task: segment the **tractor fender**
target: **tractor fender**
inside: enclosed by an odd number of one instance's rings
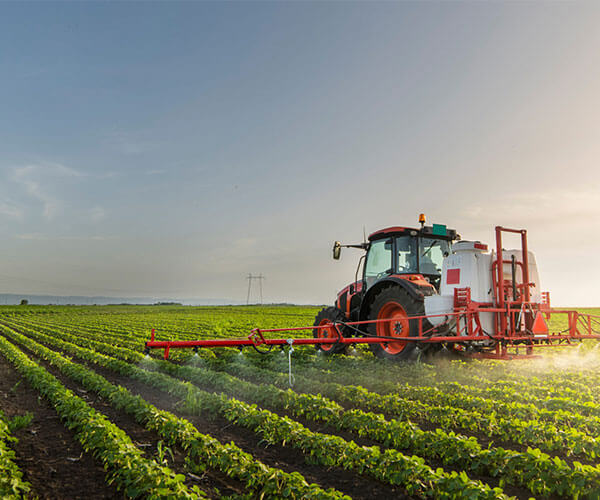
[[[418,301],[423,302],[426,295],[431,295],[436,293],[436,292],[432,285],[431,288],[422,287],[408,280],[392,276],[381,279],[368,289],[362,300],[359,315],[359,320],[367,320],[371,304],[375,296],[384,288],[395,286],[399,286],[406,290],[410,297]]]

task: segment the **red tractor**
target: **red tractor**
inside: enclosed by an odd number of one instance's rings
[[[419,218],[420,228],[391,227],[372,233],[364,243],[353,245],[334,244],[333,257],[339,259],[342,246],[362,249],[367,252],[359,261],[354,282],[339,292],[335,305],[321,310],[312,326],[266,329],[254,328],[247,338],[205,338],[197,340],[156,340],[153,330],[144,350],[164,349],[164,357],[168,359],[170,348],[184,348],[251,347],[264,355],[274,347],[287,348],[290,362],[294,346],[315,345],[319,352],[330,354],[341,353],[349,346],[367,344],[377,357],[399,360],[411,359],[416,350],[445,349],[470,357],[506,360],[533,356],[534,348],[578,346],[585,339],[600,339],[600,317],[573,310],[550,308],[549,292],[542,292],[534,253],[528,250],[527,230],[495,226],[495,248],[490,250],[487,245],[478,241],[463,240],[452,230],[443,225],[425,226],[425,218],[423,214]],[[520,249],[503,249],[504,234],[520,237]],[[545,320],[558,313],[564,319],[551,328]],[[271,334],[286,332],[290,337],[273,338]],[[313,337],[293,335],[312,330]],[[362,279],[357,278],[362,263]]]
[[[365,335],[393,338],[415,337],[419,335],[418,321],[409,318],[425,315],[424,298],[439,292],[443,260],[450,254],[452,243],[461,237],[455,231],[443,225],[426,226],[424,213],[419,216],[420,228],[390,227],[372,233],[366,242],[360,244],[344,245],[336,241],[333,248],[333,259],[339,259],[342,247],[358,248],[367,252],[359,259],[354,282],[339,292],[334,306],[324,308],[316,316],[314,326],[325,327],[332,324],[332,328],[321,328],[313,330],[314,338],[337,337],[336,327],[346,337]],[[401,360],[411,358],[416,346],[416,342],[396,341],[368,344],[377,357]],[[347,343],[317,344],[317,349],[327,354],[344,353]],[[366,332],[342,323],[384,319],[393,321],[370,323],[361,326]],[[362,264],[362,279],[357,278]]]

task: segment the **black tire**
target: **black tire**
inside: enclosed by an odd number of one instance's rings
[[[330,306],[322,309],[317,315],[313,326],[324,326],[322,324],[343,322],[347,321],[347,319],[342,311],[335,307]],[[347,347],[345,344],[336,343],[332,344],[317,344],[316,349],[324,354],[330,355],[337,354],[341,354],[345,353]],[[316,338],[323,337],[323,329],[319,330],[315,329],[313,332],[313,337]],[[342,325],[338,325],[337,327],[344,336],[344,329]],[[335,336],[335,332],[326,336]]]
[[[392,286],[381,290],[375,297],[369,311],[369,321],[397,316],[400,321],[392,323],[370,323],[368,329],[370,335],[394,336],[399,335],[403,337],[414,337],[419,335],[419,320],[409,318],[413,316],[419,316],[424,315],[424,303],[410,296],[407,291],[399,286]],[[415,354],[416,342],[392,342],[384,344],[369,344],[371,351],[379,358],[395,360],[399,361],[412,359]],[[427,321],[423,319],[423,331],[431,327]],[[408,327],[408,334],[405,332]]]

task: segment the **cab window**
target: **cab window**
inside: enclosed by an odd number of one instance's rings
[[[420,244],[419,263],[420,273],[427,275],[441,275],[442,264],[444,257],[449,254],[449,243],[445,240],[438,240],[430,238],[421,238]]]
[[[417,260],[417,247],[416,249],[417,242],[416,238],[409,236],[401,236],[396,238],[397,260],[398,273],[418,273]]]
[[[371,243],[366,259],[365,270],[365,276],[367,288],[380,278],[391,273],[392,261],[392,240],[376,240]]]

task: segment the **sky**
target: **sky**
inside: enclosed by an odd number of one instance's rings
[[[330,259],[332,242],[359,243],[364,234],[391,225],[417,226],[418,213],[425,212],[429,221],[454,227],[464,238],[493,243],[495,225],[525,228],[540,271],[541,288],[550,291],[553,304],[565,306],[600,306],[598,251],[600,244],[600,29],[600,3],[566,2],[249,2],[2,2],[0,8],[0,293],[246,299],[248,273],[262,273],[265,302],[332,303],[337,291],[353,280],[360,250],[343,250],[341,262]]]

